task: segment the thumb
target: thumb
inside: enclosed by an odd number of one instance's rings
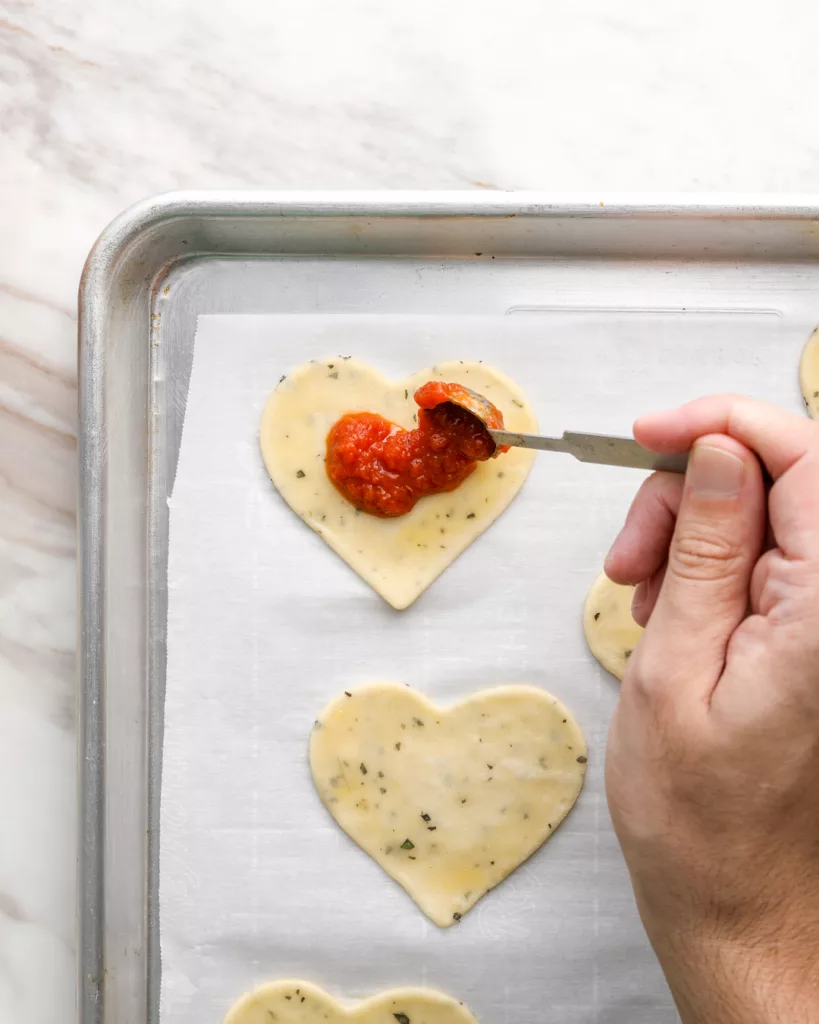
[[[760,465],[753,453],[742,444],[724,435],[710,435],[696,441],[690,458],[683,495],[669,552],[667,573],[641,645],[641,660],[654,649],[658,664],[666,664],[662,677],[679,679],[681,673],[699,689],[710,693],[722,674],[728,641],[747,613],[752,572],[761,552],[765,529],[767,500]]]

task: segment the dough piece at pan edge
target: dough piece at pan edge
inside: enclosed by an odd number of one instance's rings
[[[563,704],[544,690],[515,684],[479,692],[448,708],[439,707],[417,692],[401,684],[384,682],[349,691],[332,701],[319,716],[310,738],[310,767],[321,800],[344,831],[408,892],[424,913],[442,928],[453,924],[540,847],[552,835],[578,798],[586,772],[587,748],[579,727]]]
[[[802,353],[800,364],[800,383],[803,396],[809,415],[815,419],[819,419],[819,326],[813,332],[808,340]]]
[[[437,991],[416,987],[403,988],[386,991],[356,1004],[343,1005],[320,988],[308,982],[297,980],[280,980],[263,985],[244,995],[227,1014],[222,1024],[388,1024],[469,1024],[479,1024],[463,1004]]]
[[[591,652],[604,668],[621,681],[630,656],[644,631],[634,620],[631,613],[631,605],[634,587],[617,585],[602,572],[592,586],[585,601],[583,619],[584,634]]]
[[[519,448],[480,464],[455,491],[425,497],[406,515],[387,520],[356,511],[335,488],[327,477],[325,462],[327,434],[334,423],[347,412],[372,411],[409,430],[419,409],[413,400],[414,391],[429,379],[461,383],[487,396],[501,411],[509,430],[536,432],[537,424],[527,400],[513,380],[483,364],[457,361],[437,364],[395,383],[367,364],[351,358],[332,357],[302,365],[291,372],[268,397],[260,425],[261,452],[271,480],[286,502],[358,575],[398,611],[407,608],[475,540],[503,513],[523,485],[532,465],[535,453]]]

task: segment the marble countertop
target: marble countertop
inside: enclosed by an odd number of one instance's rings
[[[122,208],[147,194],[179,188],[533,188],[557,191],[819,191],[819,145],[815,131],[815,52],[819,8],[802,0],[782,0],[773,10],[729,0],[673,0],[639,5],[623,0],[509,0],[504,4],[432,0],[396,5],[370,0],[236,0],[227,6],[210,0],[146,0],[123,5],[101,0],[1,0],[0,5],[0,810],[0,1020],[42,1024],[69,1020],[74,999],[76,782],[75,775],[76,289],[84,258],[100,230]]]

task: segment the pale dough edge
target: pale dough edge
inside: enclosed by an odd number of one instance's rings
[[[322,1002],[338,1014],[339,1018],[348,1020],[363,1019],[365,1014],[378,1011],[384,1004],[412,1000],[422,1000],[434,1010],[446,1011],[453,1024],[478,1024],[476,1019],[462,1002],[437,990],[419,986],[411,986],[389,989],[354,1003],[343,1003],[317,985],[300,979],[280,979],[276,981],[264,983],[245,993],[230,1009],[223,1019],[223,1024],[243,1024],[258,1004],[273,1000],[297,987],[316,1001]]]
[[[803,397],[808,413],[813,419],[819,419],[819,326],[813,332],[806,343],[800,359],[800,384]]]
[[[622,616],[620,629],[628,638],[628,649],[634,650],[644,630],[631,618],[630,604],[634,588],[614,584],[604,572],[598,575],[588,592],[584,602],[583,615],[583,629],[585,639],[591,653],[604,669],[622,682],[628,660],[620,653],[623,648],[622,637],[616,638],[607,632],[606,627],[597,627],[594,617],[595,610],[601,601],[607,599],[616,603],[618,615]],[[631,626],[627,623],[631,619]]]
[[[432,714],[444,714],[468,703],[483,703],[500,694],[507,694],[511,696],[531,696],[558,709],[566,718],[576,741],[582,745],[582,754],[586,755],[588,751],[585,738],[574,716],[561,699],[546,690],[526,683],[503,683],[476,691],[449,704],[440,705],[431,700],[426,694],[407,685],[393,680],[382,680],[362,684],[349,691],[357,697],[372,692],[387,692],[395,690],[402,693],[409,692]],[[317,720],[321,721],[333,713],[336,707],[344,705],[349,698],[343,693],[332,698],[322,709]],[[311,743],[316,731],[311,731],[310,741]]]

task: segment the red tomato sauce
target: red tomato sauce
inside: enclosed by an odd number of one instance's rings
[[[329,479],[344,497],[359,510],[384,518],[405,515],[423,496],[455,490],[474,470],[477,463],[509,449],[497,447],[479,419],[451,401],[469,396],[480,401],[481,412],[490,428],[503,430],[503,416],[494,405],[456,384],[429,381],[415,392],[414,398],[419,407],[417,429],[406,430],[376,413],[360,412],[343,415],[332,427],[327,436],[326,467]]]

